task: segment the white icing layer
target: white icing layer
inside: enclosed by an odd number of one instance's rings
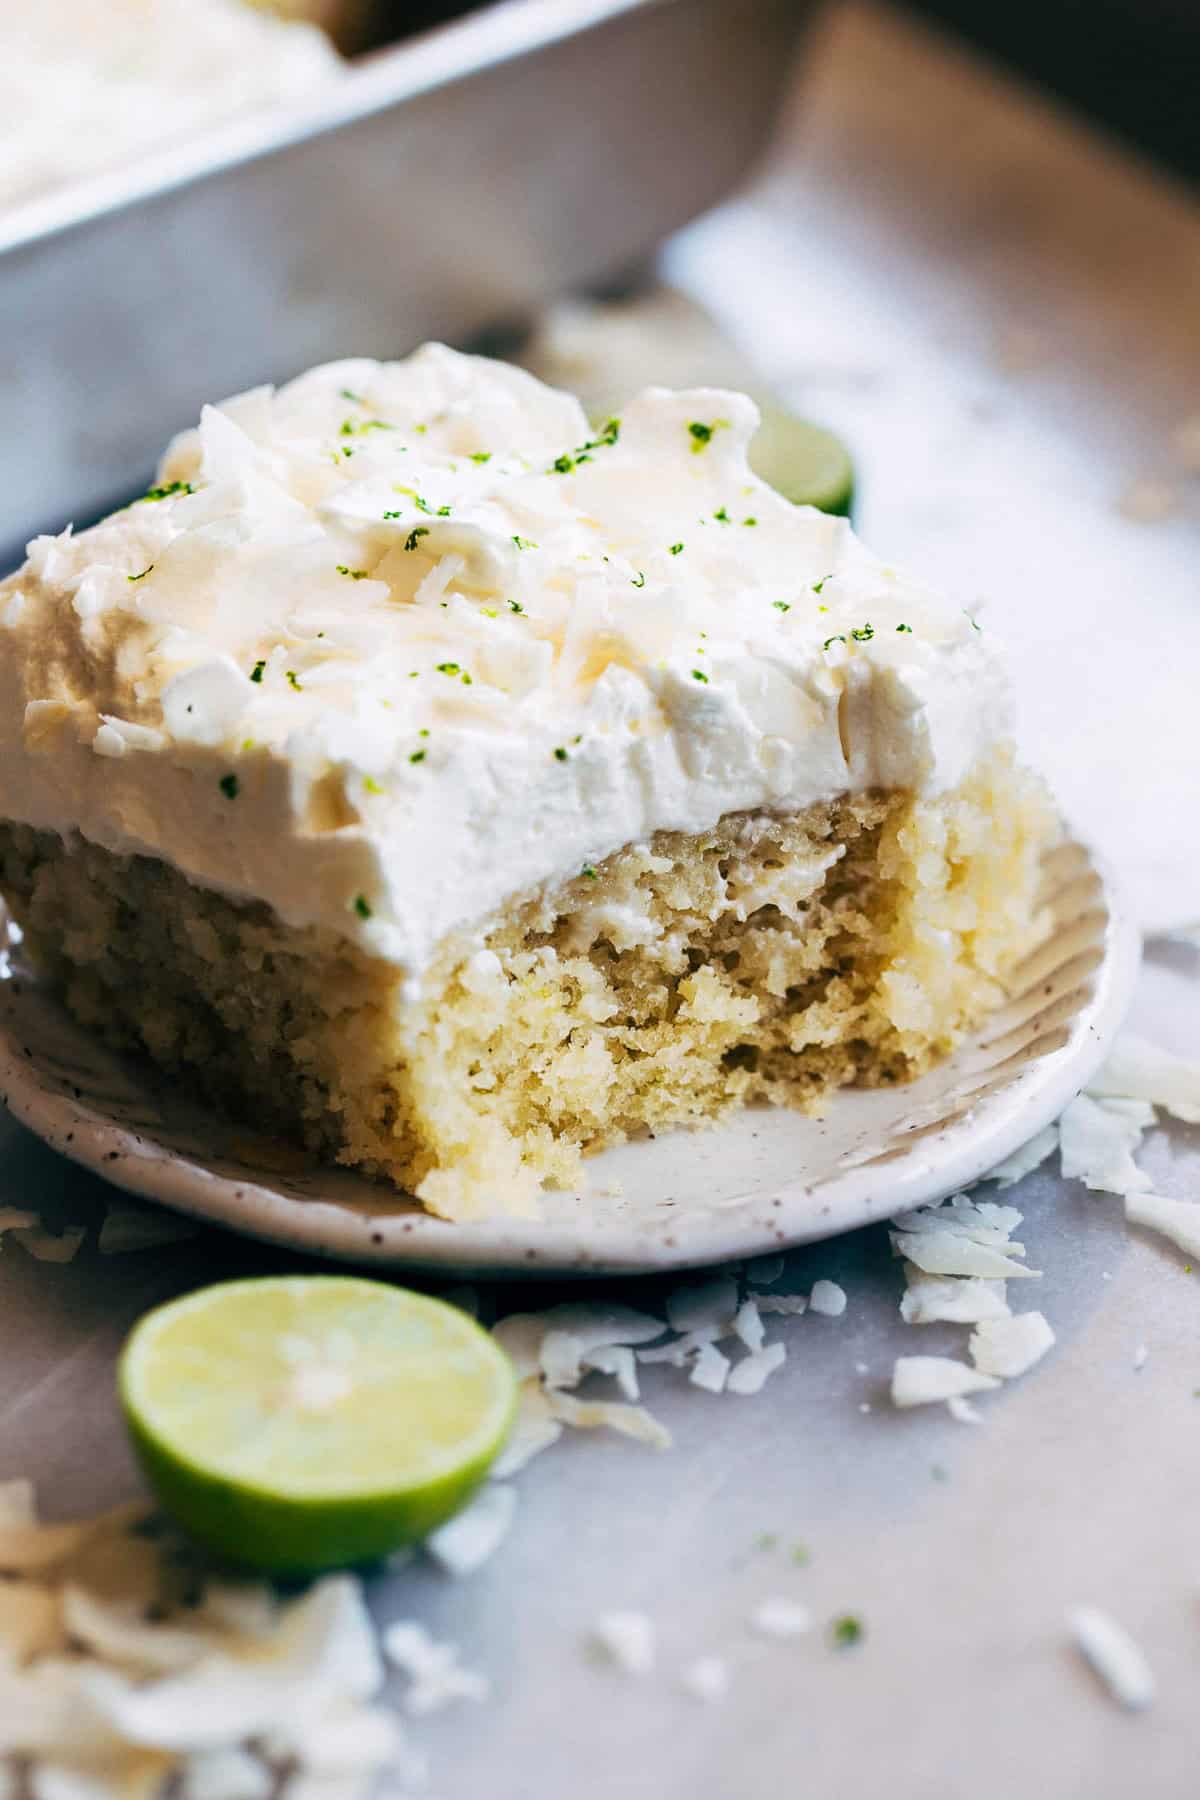
[[[226,120],[293,97],[337,77],[342,67],[326,38],[312,26],[286,23],[254,11],[241,0],[9,0],[0,13],[0,208],[29,200],[49,190],[151,154]]]
[[[203,885],[269,902],[288,924],[324,924],[416,973],[442,934],[660,829],[704,830],[734,809],[794,810],[848,791],[900,786],[931,794],[959,783],[979,753],[1009,732],[1007,684],[994,647],[967,617],[869,556],[844,522],[789,505],[749,472],[745,450],[758,416],[750,402],[729,392],[647,390],[597,442],[574,401],[515,369],[431,345],[399,365],[347,360],[215,406],[167,452],[161,477],[178,491],[134,504],[86,533],[34,540],[26,567],[0,587],[0,815],[168,860]]]

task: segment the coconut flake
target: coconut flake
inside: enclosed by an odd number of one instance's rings
[[[304,1596],[281,1609],[279,1629],[251,1662],[213,1649],[186,1671],[143,1686],[134,1686],[122,1675],[97,1665],[84,1665],[78,1675],[78,1690],[90,1714],[121,1739],[144,1747],[183,1752],[217,1748],[270,1733],[289,1741],[292,1723],[331,1698],[362,1701],[377,1691],[382,1682],[382,1667],[360,1588],[351,1576],[334,1575],[317,1582]]]
[[[624,1403],[581,1400],[564,1392],[553,1390],[546,1395],[551,1416],[564,1424],[578,1429],[609,1428],[659,1449],[669,1448],[672,1442],[671,1433],[643,1407]]]
[[[1146,1657],[1134,1640],[1110,1615],[1095,1607],[1080,1607],[1068,1613],[1068,1625],[1076,1645],[1108,1689],[1114,1699],[1127,1709],[1138,1710],[1149,1705],[1155,1696],[1155,1681]]]
[[[1000,1387],[1000,1381],[952,1358],[940,1356],[921,1355],[897,1358],[893,1370],[891,1396],[894,1406],[904,1408],[947,1401],[953,1398]]]
[[[163,1209],[111,1202],[107,1207],[98,1240],[98,1251],[105,1256],[139,1252],[144,1249],[199,1236],[200,1228],[195,1222]]]
[[[736,1280],[723,1276],[701,1283],[691,1284],[675,1289],[667,1296],[666,1309],[669,1325],[678,1332],[686,1333],[701,1329],[712,1329],[720,1336],[729,1331],[738,1309],[738,1290]]]
[[[730,1683],[730,1674],[728,1664],[724,1659],[711,1655],[698,1658],[684,1667],[680,1675],[680,1684],[683,1690],[694,1698],[706,1704],[717,1704],[726,1697]]]
[[[1153,1109],[1144,1101],[1136,1099],[1095,1099],[1082,1094],[1069,1104],[1060,1118],[1061,1170],[1065,1179],[1081,1179],[1090,1190],[1124,1195],[1151,1186],[1150,1177],[1133,1162],[1133,1153],[1140,1145],[1146,1129],[1154,1123]]]
[[[713,1344],[704,1344],[694,1362],[689,1379],[692,1384],[713,1393],[721,1393],[725,1389],[731,1366],[730,1360]]]
[[[423,1716],[461,1699],[483,1702],[490,1696],[490,1683],[487,1677],[460,1665],[458,1649],[453,1643],[436,1641],[420,1622],[404,1621],[387,1626],[382,1635],[385,1658],[410,1678],[410,1685],[402,1700],[406,1711],[415,1716]]]
[[[759,1307],[754,1298],[748,1298],[739,1307],[733,1322],[733,1332],[748,1350],[756,1352],[762,1349],[765,1339],[765,1331]]]
[[[800,1294],[788,1295],[771,1295],[759,1294],[756,1298],[760,1313],[765,1314],[792,1316],[800,1316],[806,1312],[809,1304],[808,1297]]]
[[[1044,1163],[1059,1145],[1059,1133],[1057,1125],[1052,1124],[1045,1127],[1026,1143],[993,1168],[981,1180],[996,1181],[1000,1188],[1006,1188],[1016,1183]]]
[[[171,1673],[194,1665],[211,1645],[207,1633],[184,1625],[147,1622],[141,1609],[127,1602],[104,1601],[86,1590],[68,1583],[61,1591],[62,1625],[71,1639],[92,1654],[144,1677]]]
[[[1019,1377],[1035,1365],[1056,1343],[1055,1335],[1045,1316],[1036,1311],[981,1322],[970,1337],[969,1353],[973,1362],[983,1373],[1007,1379]]]
[[[988,1202],[973,1202],[960,1194],[941,1204],[918,1209],[893,1219],[890,1234],[893,1252],[928,1274],[1001,1279],[1038,1275],[1016,1259],[1025,1257],[1024,1245],[1011,1241],[1011,1232],[1022,1220],[1017,1209]]]
[[[639,1399],[640,1393],[635,1353],[631,1347],[619,1345],[602,1345],[585,1353],[582,1360],[585,1369],[614,1377],[622,1394],[627,1400],[635,1402]]]
[[[505,1446],[491,1468],[492,1479],[507,1478],[521,1470],[536,1456],[556,1442],[562,1435],[563,1423],[552,1415],[547,1397],[538,1380],[531,1378],[520,1383],[517,1415]]]
[[[775,1343],[758,1352],[743,1357],[730,1371],[726,1384],[726,1391],[743,1396],[750,1396],[758,1393],[772,1374],[786,1359],[786,1347],[781,1343]]]
[[[73,1260],[84,1240],[85,1228],[81,1226],[66,1226],[59,1234],[52,1233],[39,1225],[15,1228],[10,1235],[31,1257],[41,1262],[56,1264],[66,1264]]]
[[[982,1414],[969,1400],[960,1395],[952,1395],[946,1402],[947,1412],[955,1422],[966,1425],[977,1425],[983,1422]]]
[[[1139,1192],[1125,1197],[1125,1217],[1129,1223],[1142,1226],[1166,1237],[1188,1256],[1200,1257],[1200,1204]]]
[[[613,1611],[601,1615],[590,1628],[589,1641],[593,1649],[628,1675],[642,1677],[651,1674],[655,1661],[655,1634],[652,1622],[646,1614],[634,1611]]]
[[[1136,1346],[1133,1357],[1133,1367],[1135,1371],[1141,1371],[1145,1366],[1149,1357],[1149,1349],[1143,1342]]]
[[[760,1601],[750,1614],[749,1623],[752,1630],[761,1636],[779,1639],[793,1638],[808,1632],[812,1628],[813,1618],[809,1608],[784,1596],[770,1596]]]
[[[543,1339],[539,1354],[539,1363],[543,1378],[550,1388],[573,1388],[582,1379],[584,1346],[580,1338],[571,1333],[560,1330],[550,1330]]]
[[[492,1556],[510,1529],[516,1512],[517,1492],[509,1485],[493,1481],[484,1485],[466,1507],[425,1539],[425,1549],[449,1574],[463,1576],[476,1570]]]
[[[900,1302],[901,1316],[905,1323],[919,1325],[939,1322],[972,1323],[1005,1317],[1009,1311],[1004,1280],[927,1275],[913,1265],[905,1263],[906,1288]]]
[[[646,1364],[665,1364],[681,1368],[706,1347],[716,1342],[720,1332],[713,1326],[689,1332],[662,1345],[656,1345],[636,1352],[638,1362]]]
[[[10,1206],[0,1206],[0,1235],[6,1232],[22,1229],[36,1228],[40,1223],[39,1215],[26,1209]]]
[[[828,1280],[818,1280],[814,1284],[809,1297],[809,1310],[814,1313],[829,1317],[839,1317],[845,1312],[847,1305],[847,1296],[844,1289],[838,1284]]]
[[[1185,1123],[1200,1124],[1200,1061],[1181,1058],[1134,1034],[1126,1034],[1119,1038],[1104,1065],[1088,1085],[1087,1093],[1093,1096],[1141,1100],[1164,1109]]]

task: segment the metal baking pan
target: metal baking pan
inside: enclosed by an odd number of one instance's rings
[[[337,355],[399,355],[429,335],[459,341],[501,321],[518,319],[571,285],[595,281],[629,263],[734,187],[767,140],[810,0],[506,0],[363,60],[318,98],[209,134],[146,165],[93,179],[0,217],[0,568],[13,566],[32,532],[85,522],[137,491],[170,433],[193,421],[203,402]]]

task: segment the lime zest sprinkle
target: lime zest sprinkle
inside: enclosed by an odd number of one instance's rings
[[[416,550],[420,539],[429,535],[429,528],[423,527],[415,527],[409,534],[405,541],[404,549],[410,552]]]
[[[139,572],[127,575],[127,580],[131,583],[140,581],[146,577],[153,569],[155,565],[151,564]]]
[[[258,659],[249,675],[249,679],[252,683],[261,684],[266,666],[265,659]]]
[[[359,918],[365,920],[370,919],[372,915],[372,909],[364,895],[360,893],[354,898],[353,909]]]
[[[235,773],[228,773],[221,778],[218,784],[221,791],[228,800],[233,801],[238,797],[240,781]]]

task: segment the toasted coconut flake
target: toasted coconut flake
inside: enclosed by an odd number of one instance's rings
[[[785,1596],[776,1595],[766,1597],[756,1605],[750,1615],[749,1622],[751,1629],[761,1636],[779,1639],[793,1638],[805,1634],[813,1628],[813,1616],[807,1607]]]
[[[813,1286],[809,1299],[809,1310],[816,1314],[828,1317],[839,1317],[845,1312],[847,1305],[847,1296],[844,1289],[838,1284],[828,1280],[818,1280]]]
[[[602,1615],[594,1622],[589,1635],[590,1646],[606,1660],[617,1666],[623,1673],[637,1677],[647,1676],[653,1671],[656,1653],[654,1625],[645,1613],[634,1611],[612,1611]]]
[[[1064,1179],[1081,1179],[1090,1190],[1125,1195],[1151,1186],[1150,1179],[1133,1161],[1133,1152],[1139,1147],[1146,1129],[1155,1122],[1152,1108],[1142,1100],[1096,1099],[1081,1094],[1067,1106],[1060,1120],[1061,1166]]]
[[[667,1298],[666,1309],[668,1321],[673,1329],[681,1333],[710,1329],[723,1336],[731,1330],[738,1307],[738,1290],[736,1280],[723,1276],[705,1282],[692,1284],[675,1289]]]
[[[1095,1607],[1080,1607],[1068,1614],[1068,1624],[1075,1643],[1115,1700],[1128,1709],[1139,1710],[1149,1705],[1155,1697],[1155,1681],[1146,1657],[1134,1640],[1110,1615]]]
[[[730,1360],[713,1343],[702,1346],[693,1364],[689,1379],[692,1384],[714,1393],[724,1392],[731,1366]]]
[[[531,1377],[520,1384],[517,1416],[506,1444],[491,1470],[493,1479],[508,1478],[523,1469],[533,1458],[554,1444],[562,1435],[563,1423],[551,1414],[549,1402],[539,1380]]]
[[[972,1323],[1006,1317],[1009,1311],[1004,1280],[928,1275],[907,1262],[904,1267],[907,1286],[899,1304],[904,1323],[919,1325],[941,1322]]]
[[[51,1569],[70,1560],[96,1539],[115,1536],[149,1516],[153,1508],[146,1502],[136,1501],[115,1508],[90,1520],[48,1525],[28,1524],[0,1525],[0,1572],[29,1574]]]
[[[84,1240],[85,1228],[81,1226],[67,1226],[61,1233],[55,1234],[37,1225],[12,1230],[11,1236],[34,1259],[45,1263],[64,1264],[73,1260]]]
[[[668,1449],[672,1442],[671,1433],[643,1407],[624,1403],[581,1400],[564,1392],[552,1391],[547,1396],[551,1416],[564,1424],[575,1428],[588,1429],[607,1427],[658,1449]]]
[[[786,1360],[786,1347],[781,1343],[775,1343],[742,1358],[730,1371],[726,1384],[726,1391],[743,1396],[750,1396],[759,1393],[771,1375]]]
[[[761,1294],[756,1296],[760,1313],[789,1316],[800,1316],[808,1310],[809,1301],[807,1296],[798,1294],[770,1295]]]
[[[484,1485],[465,1508],[425,1539],[425,1548],[448,1573],[459,1576],[473,1572],[492,1556],[511,1528],[517,1507],[517,1491],[509,1485],[494,1481]]]
[[[201,1228],[194,1222],[162,1208],[140,1206],[124,1203],[109,1203],[99,1234],[98,1249],[102,1255],[127,1254],[198,1236]]]
[[[969,1353],[975,1366],[984,1373],[1006,1379],[1013,1379],[1024,1374],[1046,1355],[1056,1342],[1055,1333],[1042,1313],[1033,1311],[981,1322],[970,1337]]]
[[[1103,1067],[1088,1085],[1087,1092],[1092,1096],[1142,1100],[1167,1111],[1185,1123],[1200,1124],[1200,1061],[1179,1057],[1134,1034],[1126,1034],[1119,1038]]]
[[[415,1716],[425,1715],[461,1699],[483,1702],[490,1696],[490,1683],[485,1675],[461,1666],[458,1648],[451,1643],[436,1641],[422,1624],[412,1621],[392,1623],[383,1633],[383,1646],[386,1659],[409,1676],[411,1684],[404,1697],[405,1710]]]
[[[892,1403],[900,1409],[947,1401],[953,1398],[1000,1387],[1000,1381],[950,1357],[921,1355],[898,1358],[894,1364],[891,1392]]]
[[[94,1656],[145,1677],[173,1672],[193,1666],[211,1646],[211,1638],[204,1632],[181,1625],[147,1622],[138,1608],[127,1603],[104,1602],[87,1591],[68,1583],[62,1590],[62,1620],[69,1637]]]
[[[1166,1237],[1188,1256],[1200,1257],[1200,1204],[1139,1192],[1125,1197],[1125,1216],[1129,1223],[1139,1225]]]
[[[717,1704],[727,1696],[730,1683],[730,1674],[727,1662],[719,1657],[710,1655],[697,1658],[681,1671],[680,1684],[684,1691],[697,1700],[707,1704]]]
[[[1042,1165],[1059,1145],[1059,1133],[1057,1125],[1052,1124],[1045,1127],[1030,1140],[992,1169],[982,1179],[997,1182],[1001,1189],[1011,1186]]]
[[[733,1332],[747,1349],[753,1352],[761,1350],[765,1340],[765,1331],[759,1306],[754,1298],[748,1298],[740,1305],[733,1322]]]
[[[107,1667],[83,1666],[78,1677],[78,1691],[94,1718],[127,1743],[183,1753],[215,1748],[269,1734],[288,1736],[297,1718],[326,1699],[363,1700],[376,1692],[382,1681],[381,1662],[358,1584],[350,1576],[334,1575],[319,1581],[300,1599],[281,1609],[279,1628],[267,1646],[259,1646],[253,1659],[212,1650],[186,1671],[138,1688]]]
[[[635,1353],[631,1347],[620,1345],[601,1345],[587,1352],[582,1359],[585,1369],[614,1377],[623,1396],[629,1401],[636,1402],[640,1396],[640,1391]]]
[[[33,1657],[63,1649],[64,1645],[60,1599],[56,1589],[31,1582],[5,1582],[0,1583],[0,1667],[8,1656],[19,1666]]]

